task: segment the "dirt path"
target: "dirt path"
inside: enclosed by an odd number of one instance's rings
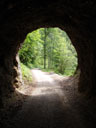
[[[70,101],[67,95],[66,96],[67,89],[62,89],[62,86],[59,85],[57,81],[56,81],[49,75],[39,70],[32,70],[32,72],[36,87],[34,91],[33,90],[30,96],[23,105],[22,108],[12,120],[10,127],[11,128],[88,128],[88,125],[86,125],[86,121],[84,116],[83,116],[81,111],[78,111],[78,106],[77,109],[75,104],[75,108]],[[71,97],[72,93],[71,94],[70,92],[69,97]],[[89,125],[90,127],[90,124]]]

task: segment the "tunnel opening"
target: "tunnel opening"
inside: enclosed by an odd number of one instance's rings
[[[0,25],[2,32],[0,33],[1,37],[0,58],[0,78],[1,76],[0,82],[1,86],[0,90],[0,94],[3,95],[5,94],[4,91],[5,90],[11,93],[15,91],[14,84],[18,84],[17,80],[18,72],[18,64],[16,59],[16,55],[20,46],[21,42],[23,42],[24,39],[27,33],[38,28],[43,27],[55,27],[57,26],[63,30],[65,30],[68,34],[73,44],[76,49],[78,56],[78,64],[81,72],[80,75],[78,87],[79,92],[89,95],[95,95],[95,89],[96,91],[95,83],[96,81],[94,76],[96,67],[95,64],[95,48],[94,50],[95,42],[94,44],[95,36],[95,27],[91,26],[91,22],[94,21],[95,13],[94,15],[95,6],[94,2],[86,2],[79,1],[79,3],[76,1],[73,2],[72,8],[70,2],[64,1],[59,1],[57,0],[54,4],[54,1],[50,2],[45,1],[42,5],[39,1],[37,6],[36,3],[24,0],[26,1],[22,2],[17,2],[13,3],[12,1],[10,2],[1,2],[2,7],[1,10],[1,25]],[[3,7],[5,8],[5,12],[3,14]],[[90,7],[92,7],[92,9],[89,13]],[[90,66],[91,68],[93,70],[90,70]],[[94,19],[92,21],[90,19]]]
[[[70,39],[65,31],[63,31],[59,28],[55,27],[56,28],[40,28],[27,34],[27,35],[19,51],[19,55],[20,61],[21,71],[22,71],[21,75],[23,75],[23,80],[27,85],[29,82],[29,86],[32,82],[32,75],[31,71],[35,68],[36,69],[38,69],[44,72],[48,72],[50,74],[56,74],[64,76],[73,76],[80,75],[80,72],[78,66],[78,60],[77,53]],[[70,77],[69,78],[69,82],[71,79],[71,77]],[[80,77],[76,78],[79,79],[79,78]],[[18,87],[17,84],[16,86]],[[38,75],[38,72],[37,73]]]
[[[75,74],[77,69],[79,70],[77,64],[78,66],[78,62],[77,53],[71,41],[66,32],[63,31],[59,28],[40,28],[28,34],[27,35],[25,40],[19,51],[19,54],[20,60],[22,63],[21,66],[23,66],[22,64],[23,64],[30,68],[36,68],[45,69],[45,71],[51,71],[53,70],[56,74],[56,72],[66,76],[70,76]]]
[[[38,28],[43,27],[48,27],[52,26],[53,27],[57,26],[66,31],[71,39],[73,44],[76,49],[78,56],[78,65],[80,69],[80,74],[78,86],[78,93],[79,91],[81,95],[85,96],[89,98],[95,98],[96,96],[96,56],[95,58],[96,51],[95,46],[96,48],[96,24],[95,26],[96,20],[96,5],[95,1],[85,0],[86,1],[79,0],[65,1],[67,0],[46,1],[44,2],[41,0],[37,2],[29,0],[17,1],[0,0],[0,29],[3,31],[0,31],[0,85],[0,107],[2,107],[3,102],[13,94],[16,90],[15,86],[19,86],[20,82],[18,78],[19,74],[18,69],[18,62],[16,56],[21,44],[25,38],[26,34]],[[81,118],[83,114],[83,111],[86,117],[91,117],[86,114],[88,112],[89,114],[89,111],[84,111],[87,110],[91,110],[91,107],[96,110],[95,108],[95,104],[96,100],[92,102],[86,107],[84,109],[81,107]],[[91,118],[83,118],[86,119],[86,120],[84,124],[88,124],[87,127],[94,127],[96,124],[94,120],[88,120]],[[91,111],[91,116],[96,115],[96,111]],[[85,106],[87,105],[87,101],[82,101],[81,105],[85,102]],[[85,126],[83,125],[83,123],[81,127]],[[0,112],[2,111],[0,108]],[[80,121],[83,122],[84,120]],[[5,124],[6,126],[6,123],[2,123]],[[5,96],[5,98],[2,97]],[[1,112],[0,115],[1,117]],[[65,114],[64,112],[63,115]]]

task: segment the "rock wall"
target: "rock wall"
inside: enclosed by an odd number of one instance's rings
[[[69,36],[71,39],[73,44],[77,51],[78,55],[78,61],[81,72],[80,77],[78,90],[83,93],[87,93],[89,95],[95,95],[96,93],[96,81],[95,77],[96,71],[96,57],[95,59],[96,50],[95,52],[96,41],[95,37],[96,33],[96,4],[95,0],[92,1],[88,0],[56,0],[50,0],[46,1],[38,0],[40,1],[28,0],[8,0],[1,0],[0,3],[0,94],[4,95],[7,91],[4,90],[8,90],[10,92],[14,91],[14,81],[16,81],[16,76],[17,78],[18,73],[15,68],[17,67],[16,56],[18,51],[21,44],[24,40],[26,36],[27,33],[41,27],[59,27],[65,31],[66,31]]]
[[[24,85],[23,79],[22,78],[22,74],[21,70],[20,63],[19,55],[17,54],[16,56],[17,66],[14,67],[15,73],[16,71],[16,76],[14,80],[14,87],[18,88],[19,87],[23,85]]]

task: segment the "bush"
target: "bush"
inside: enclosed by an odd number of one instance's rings
[[[22,63],[20,63],[21,67],[22,75],[24,80],[32,81],[32,76],[31,71],[27,66]]]

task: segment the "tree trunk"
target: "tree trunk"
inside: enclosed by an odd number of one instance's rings
[[[46,69],[46,49],[47,41],[46,43],[47,32],[47,28],[45,28],[44,33],[45,34],[44,41],[44,69]]]

